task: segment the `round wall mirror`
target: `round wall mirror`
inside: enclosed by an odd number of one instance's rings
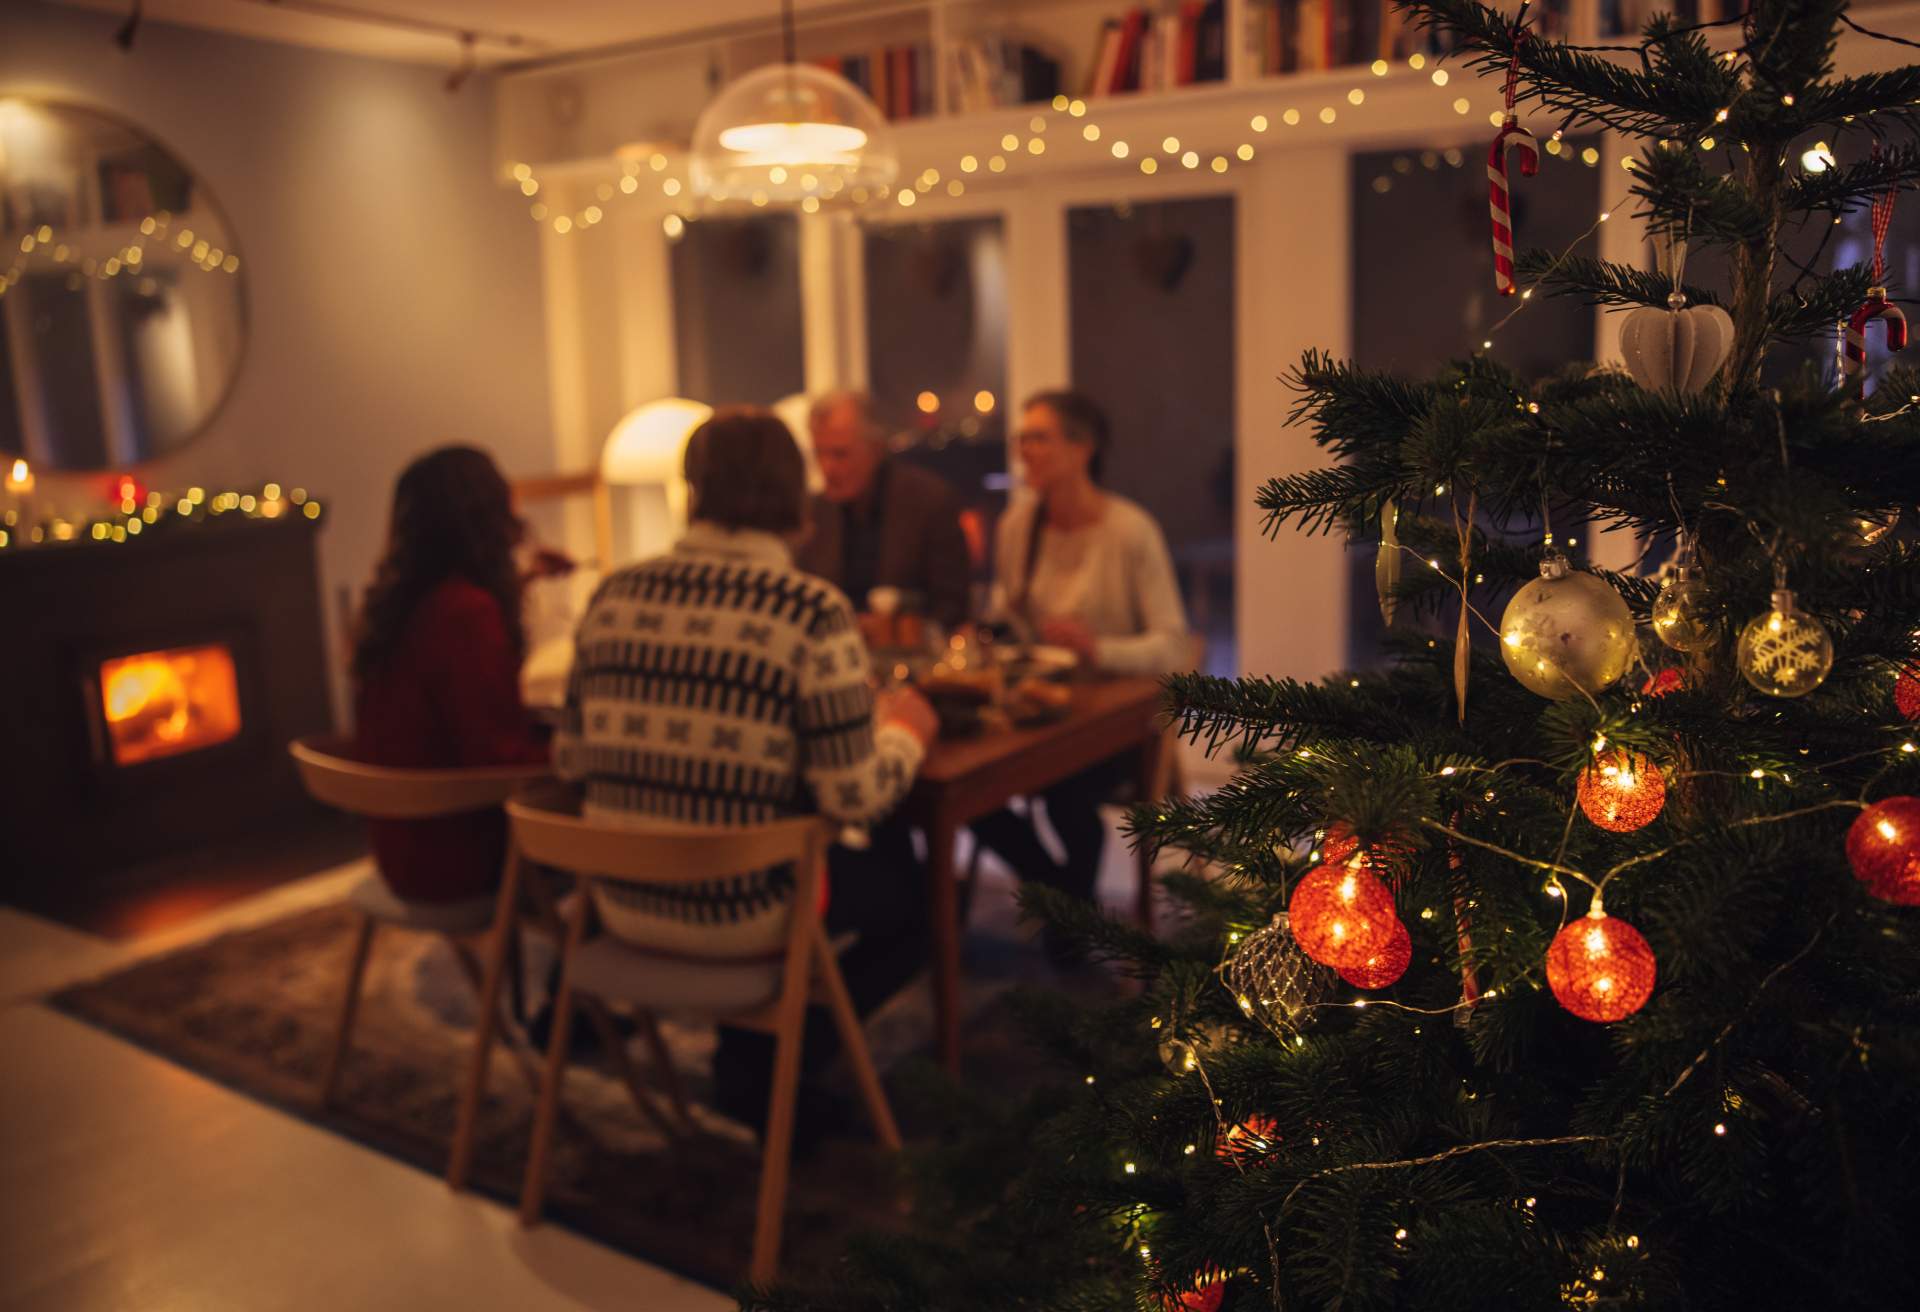
[[[176,155],[128,123],[92,110],[0,94],[0,453],[44,470],[124,470],[181,448],[205,427],[224,401],[237,375],[245,340],[245,269],[233,231],[208,189]]]

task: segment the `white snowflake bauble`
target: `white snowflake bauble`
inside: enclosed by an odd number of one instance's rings
[[[1652,627],[1657,638],[1668,647],[1680,651],[1694,651],[1710,645],[1714,642],[1714,624],[1704,614],[1705,585],[1685,566],[1677,568],[1658,594],[1651,613]]]
[[[1793,592],[1783,589],[1772,593],[1772,609],[1748,623],[1740,636],[1736,656],[1743,677],[1757,690],[1774,697],[1799,697],[1819,687],[1831,670],[1834,658],[1832,642],[1823,626],[1797,609]]]
[[[1612,587],[1592,574],[1571,569],[1563,556],[1555,554],[1542,561],[1540,578],[1522,587],[1508,603],[1500,624],[1501,653],[1512,675],[1532,692],[1556,700],[1572,696],[1580,689],[1593,694],[1611,685],[1626,672],[1635,654],[1634,621],[1626,603]]]

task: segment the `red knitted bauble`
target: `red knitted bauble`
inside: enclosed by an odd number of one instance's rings
[[[1362,864],[1321,865],[1301,879],[1289,903],[1289,924],[1303,952],[1314,960],[1337,970],[1362,967],[1388,944],[1398,921],[1392,895],[1384,884]]]
[[[1864,809],[1850,827],[1845,842],[1846,853],[1855,876],[1872,896],[1897,905],[1920,906],[1920,797],[1896,796],[1883,799]]]
[[[1620,1020],[1638,1010],[1651,995],[1656,977],[1656,961],[1644,937],[1628,923],[1603,913],[1591,914],[1565,926],[1552,942],[1546,960],[1547,980],[1556,998],[1571,1013],[1589,1021],[1606,1022]]]
[[[1411,940],[1404,923],[1396,918],[1392,934],[1386,946],[1357,968],[1343,969],[1338,972],[1343,980],[1359,988],[1373,990],[1389,987],[1400,979],[1410,964],[1412,952]]]

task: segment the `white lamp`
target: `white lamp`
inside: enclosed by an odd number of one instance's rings
[[[695,192],[711,201],[795,204],[868,199],[864,193],[891,185],[900,168],[886,120],[872,100],[849,81],[822,68],[797,62],[791,0],[782,0],[785,61],[749,72],[725,88],[703,111],[694,128],[689,169]]]
[[[634,518],[634,552],[637,558],[655,554],[686,528],[689,491],[684,476],[684,452],[691,434],[713,414],[711,406],[681,398],[667,398],[643,404],[618,422],[602,448],[601,475],[606,485],[639,489],[661,512],[650,516],[637,506]]]

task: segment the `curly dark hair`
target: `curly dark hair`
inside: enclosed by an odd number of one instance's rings
[[[362,682],[382,669],[398,650],[415,609],[436,586],[450,578],[462,578],[488,592],[498,603],[516,654],[524,652],[520,578],[511,552],[522,534],[507,482],[487,452],[468,446],[446,446],[415,459],[402,474],[395,489],[386,553],[366,594],[355,631],[351,673]]]

